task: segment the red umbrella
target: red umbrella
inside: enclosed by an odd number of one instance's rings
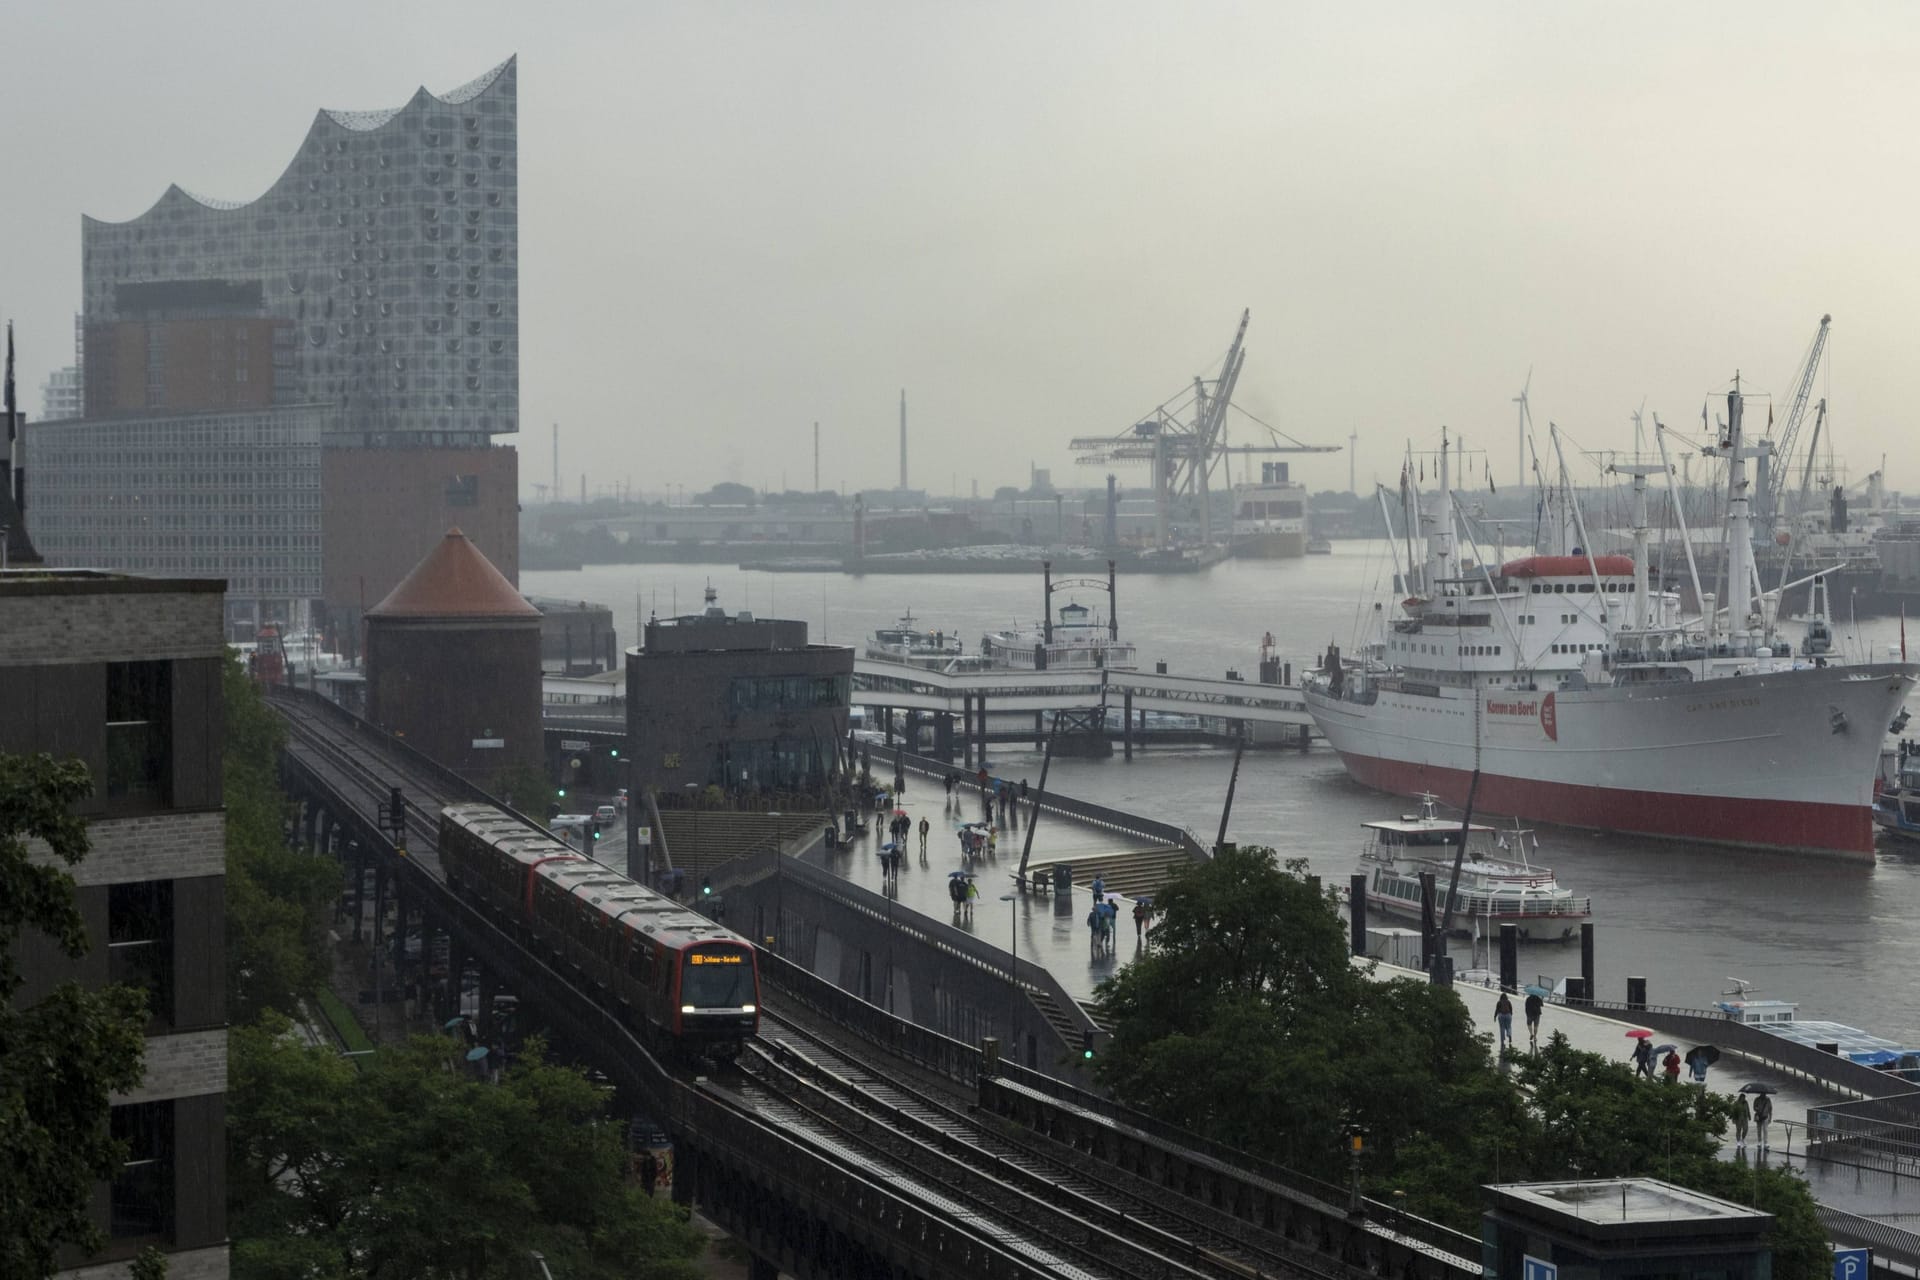
[[[1648,1030],[1636,1028],[1628,1031],[1624,1033],[1627,1038],[1648,1039],[1652,1038],[1654,1033]]]

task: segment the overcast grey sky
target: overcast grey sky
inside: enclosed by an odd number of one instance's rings
[[[811,484],[811,422],[821,421],[823,485],[892,484],[898,388],[911,397],[911,482],[938,493],[1023,481],[1032,462],[1066,483],[1099,483],[1102,471],[1070,464],[1069,437],[1121,431],[1219,359],[1243,306],[1254,314],[1239,402],[1303,439],[1336,444],[1359,432],[1359,480],[1394,478],[1406,440],[1430,447],[1445,422],[1490,452],[1502,485],[1514,472],[1514,396],[1533,367],[1533,409],[1591,447],[1626,447],[1640,402],[1671,424],[1698,424],[1701,400],[1738,370],[1781,402],[1822,312],[1832,312],[1831,426],[1857,480],[1885,454],[1894,484],[1920,485],[1909,456],[1916,319],[1920,7],[1904,4],[559,3],[34,3],[10,9],[0,79],[0,151],[9,193],[0,310],[19,324],[23,408],[36,413],[46,371],[69,362],[81,214],[119,220],[142,212],[171,181],[203,195],[250,200],[278,177],[318,109],[395,107],[420,84],[443,91],[519,54],[523,484],[550,476],[547,424],[561,422],[565,485],[631,477],[637,487]],[[1345,454],[1296,461],[1312,487],[1346,487]]]

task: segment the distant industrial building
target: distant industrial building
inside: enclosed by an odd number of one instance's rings
[[[544,759],[542,720],[541,616],[458,529],[453,529],[366,617],[366,713],[369,719],[469,779],[487,786],[504,770],[517,766],[540,768]]]
[[[166,580],[96,572],[38,569],[0,571],[0,753],[78,757],[92,772],[94,792],[73,808],[87,822],[91,853],[72,870],[91,950],[74,962],[42,935],[25,935],[14,952],[25,983],[14,999],[32,1005],[66,980],[94,988],[117,982],[145,989],[149,1003],[144,1080],[112,1103],[111,1133],[128,1147],[120,1173],[92,1199],[92,1216],[109,1243],[96,1257],[65,1256],[63,1276],[125,1275],[124,1263],[150,1244],[168,1252],[171,1275],[194,1278],[227,1276],[226,1163],[227,1022],[225,988],[222,585],[218,580]]]
[[[620,656],[611,608],[590,602],[527,596],[528,601],[541,613],[541,666],[544,672],[565,676],[582,676],[621,670]]]
[[[290,165],[268,192],[247,203],[207,200],[171,186],[148,212],[122,223],[82,219],[84,350],[79,421],[35,424],[27,448],[35,474],[36,533],[50,562],[227,577],[229,637],[246,639],[262,621],[297,626],[315,601],[338,642],[351,650],[361,612],[387,594],[451,523],[459,523],[511,580],[517,577],[517,455],[491,440],[518,431],[517,70],[512,59],[441,97],[420,89],[403,107],[373,112],[319,111]]]
[[[705,613],[648,621],[642,647],[627,651],[627,725],[633,765],[632,786],[671,798],[716,788],[726,795],[823,795],[846,734],[854,651],[849,648],[808,643],[805,621],[755,618],[747,613],[730,615],[718,607],[710,587]]]

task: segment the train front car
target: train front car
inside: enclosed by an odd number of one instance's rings
[[[736,1056],[745,1041],[757,1034],[760,999],[756,956],[750,944],[715,927],[712,937],[686,943],[679,948],[673,1001],[675,1038],[690,1051],[724,1059]]]

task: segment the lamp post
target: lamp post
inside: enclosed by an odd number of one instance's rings
[[[684,785],[687,795],[689,807],[693,812],[693,827],[694,843],[698,845],[699,835],[699,825],[697,799],[699,784],[695,782],[689,782]]]
[[[1010,996],[1008,1033],[1014,1062],[1020,1062],[1017,1022],[1019,1002],[1019,986],[1017,974],[1017,924],[1018,894],[1009,893],[1001,896],[1000,900],[1010,902],[1010,961],[1009,968]]]
[[[776,811],[769,811],[767,816],[774,821],[773,849],[776,873],[776,903],[775,930],[772,941],[776,954],[780,954],[780,946],[783,935],[783,924],[784,843],[779,834],[778,824],[781,814]]]

